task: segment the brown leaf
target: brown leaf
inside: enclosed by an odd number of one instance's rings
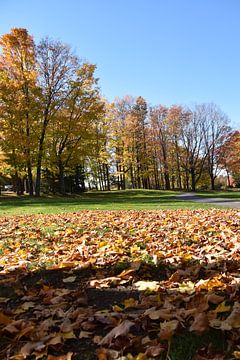
[[[197,333],[201,333],[207,330],[209,326],[209,321],[207,316],[206,313],[200,313],[195,316],[194,321],[191,326],[189,330],[192,331],[196,331]]]
[[[208,302],[215,304],[217,304],[221,303],[224,299],[224,297],[222,296],[217,295],[213,293],[214,294],[209,294],[207,297]]]
[[[47,346],[41,341],[37,342],[28,342],[20,349],[20,353],[24,358],[24,359],[28,357],[33,351],[40,351],[42,350]]]
[[[173,335],[175,330],[177,329],[179,322],[178,320],[173,320],[169,321],[166,321],[160,324],[160,339],[165,340],[169,340],[172,336]]]
[[[6,325],[10,324],[12,320],[7,316],[1,312],[0,313],[0,324],[2,324]]]
[[[161,319],[168,320],[172,319],[174,316],[175,315],[171,314],[171,309],[162,309],[158,310],[154,310],[150,312],[148,312],[148,315],[151,320],[157,320]]]
[[[114,360],[119,358],[119,352],[111,349],[101,348],[99,350],[98,348],[96,352],[97,356],[97,359],[100,360]]]
[[[128,320],[124,320],[121,324],[114,328],[104,337],[100,343],[100,345],[110,344],[114,338],[116,338],[120,336],[126,336],[129,332],[131,327],[135,325],[134,323]]]
[[[62,281],[65,283],[71,283],[75,281],[76,280],[76,276],[70,276],[68,277],[63,279]]]
[[[56,335],[47,342],[47,345],[53,345],[60,344],[64,341],[62,341],[62,337],[60,335]]]
[[[47,360],[71,360],[72,358],[73,353],[72,352],[68,352],[66,355],[62,355],[56,356],[52,355],[48,355]]]
[[[165,349],[161,344],[157,344],[159,345],[153,346],[148,347],[147,352],[146,350],[146,355],[150,357],[156,357],[160,355],[161,353],[165,351]]]
[[[79,339],[84,338],[90,338],[92,336],[92,332],[85,331],[81,331],[80,330]]]

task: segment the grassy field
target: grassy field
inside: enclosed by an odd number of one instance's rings
[[[235,200],[240,200],[240,191],[208,191],[202,192],[198,191],[200,192],[196,192],[196,195],[203,197],[210,198],[219,198]]]
[[[98,192],[90,192],[75,196],[62,197],[56,196],[50,197],[32,198],[28,196],[18,197],[10,194],[0,196],[0,216],[9,215],[34,214],[48,214],[68,212],[73,212],[81,210],[150,210],[187,208],[192,209],[216,207],[218,206],[203,204],[199,204],[194,202],[177,199],[175,196],[181,192],[167,191],[143,190],[128,190],[124,191]],[[226,197],[239,199],[239,193],[235,193],[231,192],[227,193],[211,192],[206,193],[198,193],[198,195],[210,197]]]

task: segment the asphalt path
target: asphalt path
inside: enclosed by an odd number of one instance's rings
[[[238,200],[233,200],[225,198],[212,198],[202,197],[195,194],[197,193],[193,193],[189,192],[188,193],[184,193],[176,196],[176,198],[181,199],[179,200],[193,201],[199,203],[203,203],[210,204],[227,207],[230,208],[239,208],[240,210],[240,201]]]

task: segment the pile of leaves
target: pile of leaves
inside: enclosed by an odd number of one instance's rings
[[[187,359],[206,360],[240,359],[240,274],[239,270],[240,248],[240,213],[236,210],[210,210],[147,211],[83,211],[78,213],[43,216],[24,216],[0,218],[0,358],[12,360],[32,359],[62,360],[93,359],[106,360]]]

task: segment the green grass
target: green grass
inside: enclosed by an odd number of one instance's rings
[[[196,195],[203,197],[210,198],[219,198],[235,200],[240,200],[240,191],[234,191],[228,190],[230,191],[198,191],[197,190]]]
[[[224,334],[219,331],[212,329],[205,333],[200,336],[197,334],[185,331],[182,331],[182,334],[176,335],[172,339],[169,359],[174,360],[194,360],[196,351],[205,347],[206,349],[209,344],[211,344],[213,349],[214,353],[222,353],[227,351],[227,343],[224,337]]]
[[[14,196],[0,196],[0,216],[9,215],[34,214],[44,214],[68,212],[73,212],[81,210],[146,210],[169,209],[189,208],[192,209],[214,207],[209,205],[196,203],[189,201],[183,201],[179,199],[176,199],[176,195],[180,192],[168,191],[144,190],[128,190],[124,191],[98,192],[89,192],[81,195],[64,197],[57,196],[36,198],[27,196],[18,197]]]

